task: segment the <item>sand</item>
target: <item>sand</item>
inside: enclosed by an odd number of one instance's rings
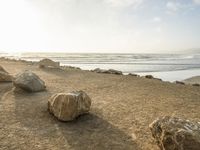
[[[188,119],[195,121],[200,121],[200,87],[195,87],[191,85],[182,85],[151,79],[126,75],[121,75],[101,74],[69,68],[65,70],[57,69],[39,69],[37,65],[25,62],[0,59],[0,65],[4,67],[10,74],[14,75],[26,69],[31,70],[41,77],[46,83],[47,87],[47,91],[36,93],[30,93],[14,90],[12,83],[0,83],[0,150],[12,150],[16,149],[25,150],[29,149],[38,150],[64,150],[62,149],[77,150],[153,150],[158,150],[158,148],[152,139],[148,125],[158,117],[165,115],[171,115]],[[74,90],[83,90],[92,98],[92,105],[90,113],[82,116],[71,122],[61,122],[48,113],[47,108],[47,100],[52,94],[60,92],[70,92]]]

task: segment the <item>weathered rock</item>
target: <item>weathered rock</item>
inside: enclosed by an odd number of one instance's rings
[[[1,66],[0,67],[0,82],[11,82],[13,77]]]
[[[14,86],[18,88],[22,89],[29,92],[37,92],[45,90],[46,86],[45,87],[45,82],[40,79],[36,74],[30,71],[25,71],[22,73],[17,75],[13,82]]]
[[[50,113],[51,113],[60,120],[63,121],[69,121],[73,120],[80,115],[84,114],[89,112],[91,104],[91,100],[89,96],[84,92],[82,91],[73,91],[75,92],[67,93],[59,93],[52,96],[48,101],[48,109]]]
[[[151,79],[155,78],[151,75],[145,75],[145,78]]]
[[[193,122],[186,120],[174,117],[165,116],[165,117],[157,119],[149,126],[152,133],[152,135],[155,140],[157,144],[160,148],[162,150],[200,150],[200,123],[198,122]]]
[[[60,67],[60,63],[58,62],[52,61],[54,60],[49,59],[45,58],[47,59],[42,59],[42,60],[38,62],[40,63],[38,63],[40,68],[50,67],[51,68],[59,68]]]

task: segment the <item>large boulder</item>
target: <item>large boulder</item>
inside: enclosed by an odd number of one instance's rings
[[[84,114],[89,112],[91,104],[91,100],[89,96],[84,92],[82,91],[73,91],[75,92],[67,93],[59,93],[52,96],[48,101],[48,109],[50,113],[51,113],[60,120],[63,121],[69,121],[73,120],[80,115]]]
[[[162,150],[200,150],[200,122],[191,122],[191,121],[178,118],[174,117],[165,116],[156,120],[151,124],[150,123],[150,127],[152,134],[153,137],[160,148]]]
[[[59,68],[60,67],[60,63],[58,62],[56,62],[50,59],[45,58],[45,59],[40,60],[39,63],[38,62],[40,68],[50,67],[51,68]]]
[[[14,86],[18,88],[22,89],[29,92],[37,92],[45,90],[46,86],[45,87],[45,82],[40,79],[36,74],[30,71],[25,71],[22,73],[18,74],[14,80],[13,81]]]
[[[12,77],[1,65],[0,67],[0,82],[11,82],[12,81]]]

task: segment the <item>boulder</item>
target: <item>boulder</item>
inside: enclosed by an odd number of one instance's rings
[[[163,150],[199,150],[200,148],[200,122],[192,122],[188,120],[186,120],[179,118],[166,116],[156,120],[151,124],[149,125],[152,135],[160,149]]]
[[[59,93],[52,96],[48,101],[48,108],[49,112],[62,121],[69,121],[73,120],[80,115],[84,114],[89,112],[91,104],[91,100],[90,98],[85,92],[81,91],[74,91],[70,93]]]
[[[25,71],[22,73],[18,74],[14,80],[13,81],[14,86],[18,88],[22,89],[29,92],[37,92],[45,90],[46,86],[45,87],[45,82],[40,79],[36,74],[30,71]]]
[[[12,78],[13,78],[1,65],[0,67],[0,82],[12,82]]]
[[[40,68],[44,68],[46,67],[49,68],[47,67],[54,68],[59,68],[60,67],[60,63],[58,62],[56,62],[50,59],[45,58],[45,59],[40,60],[39,63],[38,62]]]

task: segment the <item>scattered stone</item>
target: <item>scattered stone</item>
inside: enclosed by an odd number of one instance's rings
[[[100,73],[113,74],[120,75],[124,74],[120,71],[112,69],[107,70],[98,68],[95,69],[91,71],[93,72]]]
[[[22,73],[17,75],[13,82],[14,86],[18,88],[22,89],[29,92],[37,92],[45,90],[46,86],[45,87],[45,82],[40,79],[36,74],[30,71],[27,70]]]
[[[136,77],[139,77],[139,75],[131,73],[128,74],[128,75]]]
[[[175,81],[176,85],[177,84],[185,85],[185,83],[180,81]]]
[[[152,135],[160,149],[163,150],[199,150],[200,148],[200,124],[197,122],[191,122],[191,121],[178,118],[174,117],[165,116],[156,120],[151,124],[149,125]]]
[[[151,79],[155,78],[151,75],[145,75],[145,78]]]
[[[107,71],[111,74],[122,75],[122,71],[114,70],[115,69],[110,69]]]
[[[91,104],[91,100],[90,98],[85,92],[81,91],[74,91],[70,93],[59,93],[52,96],[48,101],[48,109],[50,113],[51,113],[60,120],[63,121],[69,121],[73,120],[78,117],[78,116],[89,112]]]
[[[200,86],[200,84],[196,83],[192,84],[192,86]]]
[[[39,68],[43,68],[47,67],[48,69],[48,67],[53,68],[59,68],[60,67],[60,63],[58,62],[52,61],[54,60],[49,59],[45,58],[47,59],[42,59],[42,60],[38,62],[39,66]]]
[[[0,67],[0,82],[12,82],[12,78],[13,78],[1,65]]]

